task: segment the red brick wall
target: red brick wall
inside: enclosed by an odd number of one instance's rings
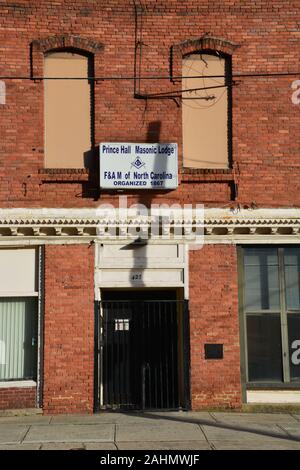
[[[191,382],[192,404],[193,409],[201,409],[207,407],[215,407],[236,408],[241,405],[240,361],[239,334],[238,301],[237,290],[237,270],[236,247],[227,245],[206,245],[199,251],[190,251],[190,319],[191,341]],[[204,343],[219,343],[224,344],[224,358],[220,360],[209,360],[204,358]]]
[[[143,8],[142,57],[137,57],[138,75],[169,75],[171,48],[188,40],[196,40],[207,34],[235,44],[231,51],[234,74],[261,72],[300,71],[300,16],[299,1],[254,0],[142,0]],[[81,0],[77,2],[42,0],[0,1],[1,76],[30,76],[31,67],[36,76],[43,76],[43,54],[47,49],[47,43],[38,41],[50,37],[63,36],[65,44],[84,48],[94,53],[96,76],[134,75],[135,4],[126,0]],[[241,78],[233,89],[233,158],[239,203],[278,207],[291,206],[300,207],[300,168],[299,159],[300,137],[300,108],[291,103],[291,83],[300,75],[278,78]],[[93,410],[93,248],[74,246],[46,246],[45,356],[44,410],[48,413],[87,411]],[[43,81],[5,80],[7,90],[6,105],[0,105],[0,207],[10,207],[98,207],[101,202],[117,202],[118,195],[98,190],[98,171],[55,173],[51,175],[44,171],[44,148]],[[240,403],[236,254],[233,246],[208,246],[191,254],[190,288],[193,408],[218,405],[237,407]],[[95,141],[148,141],[177,142],[179,146],[179,169],[182,163],[181,105],[172,100],[145,100],[133,98],[133,81],[99,81],[95,86]],[[227,206],[231,201],[233,172],[202,172],[195,174],[180,174],[178,190],[160,193],[128,192],[130,204],[137,201],[148,205],[152,202],[203,203],[207,206]],[[168,80],[141,80],[139,92],[143,94],[177,90],[182,85]],[[204,361],[204,342],[224,342],[224,359],[220,361]],[[59,46],[63,40],[48,40],[48,49]],[[181,75],[180,61],[174,60],[174,75]],[[138,31],[142,20],[138,14]],[[150,132],[156,126],[160,133]]]
[[[187,40],[197,40],[207,33],[238,45],[232,51],[233,73],[273,72],[300,71],[300,13],[298,0],[279,1],[225,0],[143,0],[143,47],[140,72],[142,76],[169,74],[170,48]],[[299,107],[291,103],[291,83],[300,75],[278,78],[243,78],[233,88],[233,159],[235,163],[239,189],[239,202],[247,204],[254,202],[260,206],[300,206],[300,171],[299,158],[300,136],[298,131],[300,124]],[[0,1],[1,29],[0,33],[1,51],[0,76],[29,76],[31,65],[35,75],[43,75],[42,61],[45,44],[39,48],[34,45],[30,64],[30,44],[34,41],[58,35],[74,35],[76,45],[94,51],[96,75],[114,76],[132,75],[134,71],[134,39],[135,25],[134,2],[110,0],[104,2],[85,0],[76,2],[43,0],[19,1],[17,3]],[[90,182],[84,181],[88,176],[59,174],[52,177],[42,173],[44,157],[43,126],[43,81],[7,80],[7,104],[1,107],[0,207],[96,207],[100,201],[115,199],[107,193],[97,191],[98,173],[90,175]],[[140,100],[133,97],[133,81],[106,81],[95,83],[95,141],[157,141],[178,142],[180,163],[182,159],[181,107],[172,100]],[[214,174],[185,175],[178,189],[161,195],[152,193],[156,200],[191,202],[196,201],[211,206],[230,202],[229,176],[218,172]],[[141,80],[139,93],[156,93],[180,89],[180,83],[173,84],[168,80]],[[152,124],[160,122],[160,135],[151,134]],[[174,71],[175,75],[182,73],[177,60]],[[48,48],[59,45],[54,41],[49,41]],[[142,199],[148,202],[149,196],[142,194]],[[66,39],[65,44],[70,45],[73,41]],[[136,193],[129,192],[135,201]],[[141,20],[138,14],[138,27]]]
[[[18,388],[12,387],[10,388],[0,388],[0,410],[12,409],[31,408],[36,408],[36,387],[26,387]]]
[[[93,412],[94,354],[94,286],[93,278],[94,252],[93,246],[81,245],[47,246],[45,252],[45,306],[44,385],[43,408],[45,413],[60,413]]]

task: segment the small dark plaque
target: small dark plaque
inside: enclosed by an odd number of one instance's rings
[[[205,351],[205,359],[223,359],[223,344],[206,344],[204,345]]]

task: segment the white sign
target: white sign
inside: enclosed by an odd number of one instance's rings
[[[178,187],[178,166],[177,143],[156,143],[152,144],[148,143],[100,143],[100,187],[104,188],[127,189],[173,189]]]

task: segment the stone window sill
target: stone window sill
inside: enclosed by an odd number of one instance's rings
[[[89,177],[89,170],[85,168],[46,168],[44,169],[40,169],[38,172],[40,176],[44,182],[50,181],[49,182],[57,181],[64,182],[71,182],[75,181],[76,182],[87,181]]]
[[[0,381],[0,389],[3,388],[29,388],[36,387],[36,382],[32,380],[16,380],[12,381]]]
[[[197,168],[183,167],[178,171],[182,174],[232,174],[232,169],[230,168]]]
[[[201,169],[183,168],[179,170],[179,174],[182,182],[189,181],[197,181],[202,182],[206,181],[215,182],[221,182],[232,181],[234,178],[234,173],[232,169]]]

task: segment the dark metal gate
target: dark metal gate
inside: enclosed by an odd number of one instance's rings
[[[172,300],[105,300],[100,303],[99,327],[100,373],[100,394],[99,401],[102,408],[145,409],[168,409],[189,408],[189,350],[188,315],[187,302]]]

